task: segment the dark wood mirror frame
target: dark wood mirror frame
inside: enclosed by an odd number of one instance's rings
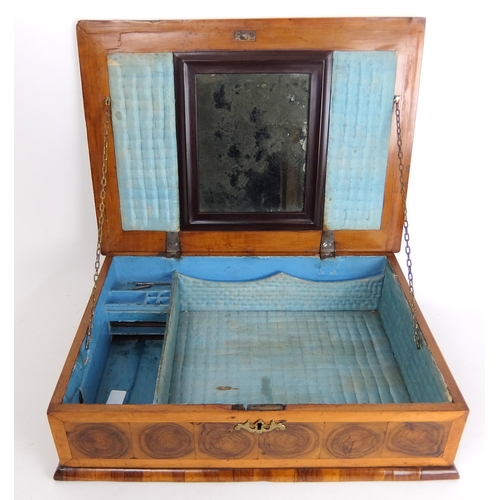
[[[212,52],[180,53],[174,54],[179,165],[181,228],[185,230],[223,231],[230,230],[321,230],[323,216],[331,75],[332,52],[316,51],[281,51],[261,52]],[[306,162],[304,186],[304,199],[302,211],[240,212],[210,212],[200,210],[198,163],[198,122],[196,76],[204,74],[280,74],[284,73],[307,74],[310,78]]]

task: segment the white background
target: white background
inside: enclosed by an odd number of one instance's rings
[[[5,439],[15,450],[15,462],[6,473],[15,472],[15,499],[121,500],[146,498],[253,499],[310,498],[430,499],[499,498],[485,489],[494,476],[493,457],[485,443],[485,360],[498,358],[492,338],[487,340],[489,356],[485,356],[485,309],[497,310],[498,260],[492,244],[500,226],[495,218],[488,219],[498,197],[494,192],[498,168],[498,78],[488,68],[498,63],[498,53],[493,58],[493,10],[485,8],[486,2],[395,1],[293,2],[251,1],[204,1],[92,0],[68,2],[26,0],[18,3],[15,24],[15,328],[14,440],[7,428]],[[461,480],[417,483],[159,483],[155,484],[56,482],[51,479],[58,463],[45,412],[91,290],[96,232],[74,26],[79,19],[163,19],[273,17],[340,17],[344,16],[420,16],[428,18],[408,203],[415,288],[418,302],[472,411],[455,461]],[[6,168],[3,214],[10,214],[12,190]],[[489,370],[488,393],[498,399],[495,375]],[[6,297],[10,275],[9,254],[4,262]],[[12,330],[8,322],[2,338],[11,346]],[[13,236],[5,222],[5,247]],[[498,327],[488,325],[488,338],[498,333]],[[7,401],[3,413],[12,416]],[[8,96],[3,111],[10,112]]]

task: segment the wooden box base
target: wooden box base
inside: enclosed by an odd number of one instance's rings
[[[233,469],[229,468],[219,469],[130,469],[65,467],[59,466],[54,476],[54,480],[67,481],[113,481],[136,482],[248,482],[257,481],[280,482],[334,482],[357,481],[413,481],[459,479],[459,474],[454,466],[442,467],[369,467],[323,468],[273,469]]]

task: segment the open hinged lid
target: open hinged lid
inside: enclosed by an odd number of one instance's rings
[[[404,165],[410,162],[425,21],[420,18],[349,18],[337,19],[212,20],[208,21],[80,21],[77,28],[86,121],[96,208],[101,203],[103,162],[106,172],[102,252],[113,254],[167,254],[179,251],[186,255],[274,255],[315,255],[333,239],[336,254],[397,252],[400,246],[403,220],[398,149],[394,112],[394,96],[400,96],[401,140]],[[111,116],[106,140],[106,114]]]

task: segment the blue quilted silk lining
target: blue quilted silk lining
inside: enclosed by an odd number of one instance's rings
[[[283,273],[280,273],[265,279],[242,282],[220,282],[199,280],[178,274],[181,298],[181,310],[188,311],[228,311],[232,310],[267,311],[271,310],[278,311],[286,310],[297,311],[365,310],[377,310],[383,283],[383,275],[375,276],[370,278],[335,282],[324,282],[310,281],[296,278]]]
[[[380,228],[383,203],[396,71],[396,53],[392,51],[335,51],[333,57],[332,85],[327,167],[325,210],[325,226],[329,229],[354,229],[367,230]]]
[[[340,282],[318,282],[301,280],[284,274],[279,274],[265,279],[247,282],[212,282],[175,275],[173,280],[179,282],[180,312],[175,311],[175,321],[167,331],[167,337],[175,348],[174,357],[165,348],[157,401],[161,403],[208,404],[216,403],[233,404],[310,404],[374,403],[411,402],[377,310],[384,275],[359,280]],[[169,385],[162,382],[169,379]]]
[[[67,403],[103,403],[112,389],[127,390],[127,403],[248,404],[279,403],[289,404],[401,403],[448,402],[450,397],[440,372],[426,344],[418,351],[414,345],[410,309],[393,271],[384,257],[343,257],[323,260],[313,257],[257,257],[253,258],[189,257],[174,259],[159,257],[114,257],[97,304],[92,342],[88,351],[82,343],[63,401]],[[138,352],[139,345],[122,352],[123,343],[114,344],[111,324],[115,321],[167,321],[165,338]]]
[[[108,55],[108,65],[110,92],[112,104],[112,119],[122,223],[122,229],[127,230],[179,231],[179,205],[175,106],[172,53],[132,54],[121,53]]]
[[[401,403],[411,402],[378,314],[367,311],[334,311],[324,312],[302,311],[215,311],[191,312],[187,311],[180,314],[175,356],[168,403],[285,404]]]
[[[411,310],[391,267],[387,264],[383,288],[379,308],[379,312],[393,350],[395,358],[399,365],[412,402],[416,403],[447,402],[451,399],[441,374],[429,350],[425,344],[418,351],[413,340],[413,326]]]

